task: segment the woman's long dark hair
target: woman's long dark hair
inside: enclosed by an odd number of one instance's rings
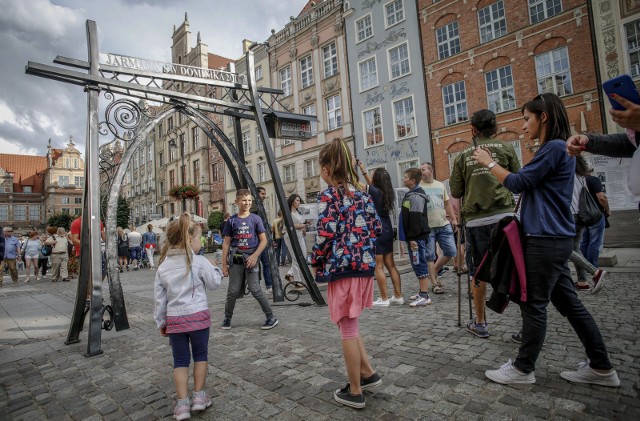
[[[292,194],[288,197],[287,202],[288,205],[290,210],[291,210],[293,202],[298,198],[300,198],[302,204],[302,200],[301,198],[298,194],[294,193],[295,194]]]
[[[395,191],[394,191],[390,176],[386,169],[382,168],[377,168],[374,172],[372,178],[372,185],[379,189],[382,193],[383,203],[383,208],[387,213],[392,213],[395,207]]]
[[[556,94],[550,93],[545,93],[539,95],[532,100],[524,104],[521,110],[523,114],[525,110],[537,115],[540,120],[543,112],[547,114],[547,119],[546,130],[544,134],[544,138],[539,139],[541,143],[556,139],[567,140],[571,135],[571,131],[566,109],[562,101]]]
[[[576,155],[576,167],[575,171],[578,176],[582,176],[585,177],[589,175],[591,171],[591,170],[588,164],[585,159],[582,155],[578,155],[577,157]]]

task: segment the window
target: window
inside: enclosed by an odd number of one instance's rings
[[[303,108],[303,114],[308,115],[316,116],[316,107],[314,103]],[[311,121],[311,135],[316,137],[317,133],[317,121]]]
[[[286,165],[283,166],[283,174],[284,182],[290,182],[295,180],[296,179],[295,170],[295,162],[294,164],[290,164]]]
[[[342,127],[341,104],[341,100],[339,95],[335,95],[326,99],[327,116],[328,126],[328,130],[333,130]]]
[[[70,208],[63,208],[62,207],[61,212],[66,214],[70,214]]]
[[[532,24],[539,22],[562,12],[562,4],[561,0],[528,0],[529,8],[530,19]]]
[[[635,21],[631,22],[624,25],[627,42],[627,52],[629,56],[630,73],[633,78],[640,77],[640,20]]]
[[[258,127],[255,128],[256,145],[256,149],[257,151],[261,151],[265,148],[264,147],[261,136],[260,137],[260,132]]]
[[[280,80],[281,88],[283,92],[285,97],[290,96],[292,93],[291,67],[287,67],[280,70],[279,74],[280,76]]]
[[[305,178],[308,178],[313,177],[318,175],[318,164],[316,159],[309,159],[304,161]]]
[[[170,189],[174,187],[176,184],[175,170],[170,170],[169,173],[169,187]]]
[[[14,205],[14,220],[19,221],[25,221],[26,219],[26,206],[24,205]]]
[[[485,73],[485,78],[487,94],[487,101],[489,109],[495,113],[498,113],[509,110],[514,109],[516,105],[515,98],[515,93],[513,85],[512,70],[510,65]]]
[[[74,215],[76,216],[80,216],[82,211],[82,208],[74,208]]]
[[[410,168],[419,168],[420,164],[418,159],[413,159],[411,160],[398,163],[398,168],[399,186],[403,186],[404,185],[402,181],[404,173],[404,172]]]
[[[23,193],[32,193],[32,186],[23,186]]]
[[[174,203],[170,203],[170,213],[171,215],[175,215],[175,205]]]
[[[408,47],[408,42],[395,47],[388,50],[389,61],[390,71],[390,79],[393,80],[410,73],[410,67]]]
[[[415,116],[413,102],[413,97],[408,97],[403,99],[393,102],[393,108],[396,140],[408,137],[412,137],[416,135],[416,129]]]
[[[8,205],[0,205],[0,221],[8,221]]]
[[[74,168],[75,169],[77,169],[79,166],[79,162],[77,158],[75,158],[73,162]]]
[[[40,220],[40,206],[36,205],[33,205],[29,206],[29,220],[33,221],[37,221]]]
[[[159,138],[163,136],[163,127],[162,122],[158,122],[157,129],[158,138]]]
[[[355,21],[356,29],[356,42],[358,43],[369,38],[373,35],[372,24],[372,20],[371,13]]]
[[[192,130],[192,138],[193,148],[192,148],[194,151],[200,148],[199,140],[199,128],[197,127],[193,127]]]
[[[300,60],[300,64],[301,84],[303,89],[310,86],[314,83],[313,79],[313,75],[312,60],[311,55],[305,57]]]
[[[58,176],[58,182],[59,186],[64,187],[68,186],[70,183],[69,181],[70,177],[68,176]]]
[[[259,162],[257,165],[257,176],[258,182],[265,182],[267,179],[266,173],[267,174],[266,162]]]
[[[536,71],[538,82],[538,93],[554,93],[561,97],[573,93],[568,54],[567,47],[562,47],[536,56],[535,55]]]
[[[74,179],[74,184],[76,188],[84,188],[84,176],[75,176]]]
[[[140,148],[138,152],[139,154],[139,158],[140,166],[144,165],[145,161],[144,148],[143,146],[142,148]]]
[[[363,119],[365,142],[365,147],[374,146],[383,143],[383,136],[381,116],[381,108],[379,107],[374,108],[374,109],[363,112]]]
[[[262,67],[261,65],[255,68],[255,80],[257,81],[262,79],[263,78]]]
[[[481,43],[485,43],[502,36],[507,33],[506,26],[506,19],[505,15],[504,2],[501,0],[479,10],[478,15]]]
[[[460,40],[459,35],[458,22],[454,21],[436,30],[436,36],[439,58],[443,59],[458,53],[460,52]]]
[[[164,156],[163,152],[159,152],[158,156],[159,160],[159,166],[162,167],[164,166]]]
[[[250,135],[250,131],[247,130],[242,133],[242,143],[245,156],[246,155],[248,155],[252,153],[252,148]]]
[[[187,175],[187,165],[185,164],[180,167],[181,176],[180,183],[183,185],[187,183],[186,177]]]
[[[364,61],[359,63],[358,67],[359,73],[360,90],[361,92],[372,88],[378,85],[377,66],[375,56]]]
[[[335,42],[330,43],[322,48],[322,52],[324,73],[324,78],[328,78],[338,73],[337,55],[337,51]]]
[[[218,182],[219,180],[219,163],[215,163],[213,164],[212,165],[212,181],[214,182]]]
[[[169,131],[173,130],[174,126],[173,121],[173,117],[169,117],[167,123],[167,130]]]
[[[199,160],[194,160],[193,163],[193,183],[197,185],[200,183],[200,164]]]
[[[442,87],[445,113],[445,125],[449,125],[468,120],[465,81],[460,81]]]
[[[74,204],[82,204],[82,197],[75,197],[74,200]]]
[[[162,180],[159,184],[159,192],[160,196],[164,196],[164,183]]]
[[[150,164],[153,160],[153,150],[151,145],[150,145],[148,146],[147,147],[147,151],[148,161]]]
[[[170,147],[169,150],[169,162],[173,162],[176,158],[176,148],[174,147]]]
[[[132,157],[132,168],[135,169],[138,167],[138,155],[136,154],[135,153]]]
[[[71,168],[70,159],[71,158],[67,158],[65,159],[66,165],[65,163],[65,168]]]
[[[403,0],[397,0],[389,2],[385,6],[385,18],[386,26],[389,27],[394,25],[404,20]]]

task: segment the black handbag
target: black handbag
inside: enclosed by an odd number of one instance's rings
[[[577,218],[576,222],[583,226],[588,227],[593,225],[600,221],[603,216],[602,212],[585,185],[584,184],[580,192]]]

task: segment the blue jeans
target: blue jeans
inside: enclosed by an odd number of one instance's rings
[[[429,235],[426,246],[426,257],[428,261],[434,261],[436,258],[436,241],[440,246],[445,257],[456,257],[456,245],[453,230],[450,223],[444,226],[437,228],[432,228]]]
[[[608,369],[612,368],[603,339],[593,318],[578,297],[573,284],[568,264],[568,260],[573,248],[573,238],[525,237],[525,260],[527,280],[527,301],[519,304],[523,320],[522,340],[514,366],[526,373],[534,371],[536,362],[545,339],[547,326],[547,307],[550,301],[570,323],[580,339],[590,361],[590,366],[595,369]]]
[[[593,266],[598,267],[598,263],[599,255],[603,245],[605,226],[605,220],[604,215],[599,222],[589,227],[586,227],[583,232],[583,236],[580,243],[580,249],[582,254]]]
[[[427,240],[415,240],[418,245],[418,263],[414,264],[411,246],[409,241],[407,241],[407,247],[410,254],[410,261],[414,272],[419,279],[424,278],[428,276],[428,271],[426,251],[426,244]]]
[[[265,285],[267,289],[272,288],[272,278],[270,264],[268,256],[268,249],[264,249],[260,256],[260,261],[262,265],[263,277],[264,277]]]
[[[286,262],[287,251],[287,247],[285,242],[283,238],[282,237],[275,240],[276,242],[276,251],[275,249],[276,259],[278,265],[284,266]]]

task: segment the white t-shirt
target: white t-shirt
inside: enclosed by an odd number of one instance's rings
[[[133,231],[127,234],[129,246],[130,248],[135,247],[140,247],[141,245],[142,239],[142,235],[135,231]]]
[[[446,213],[444,205],[444,202],[450,200],[446,189],[443,183],[434,179],[431,183],[423,181],[419,184],[424,190],[429,199],[427,207],[429,226],[432,228],[440,228],[446,226],[449,222],[446,217]]]

